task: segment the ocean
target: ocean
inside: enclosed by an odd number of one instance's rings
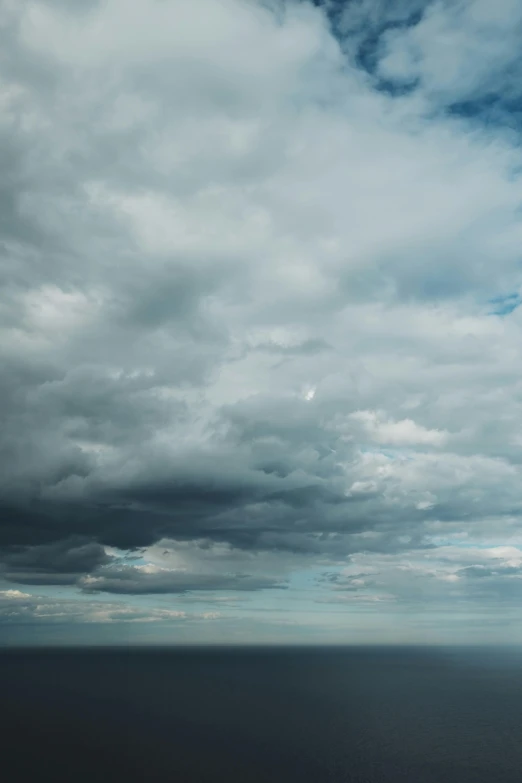
[[[8,650],[0,651],[0,755],[3,779],[18,782],[46,780],[99,783],[103,781],[179,781],[189,783],[341,783],[520,783],[522,779],[522,651],[436,648],[299,648],[156,648],[102,649]]]

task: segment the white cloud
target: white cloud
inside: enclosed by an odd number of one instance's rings
[[[31,595],[18,590],[9,589],[5,590],[0,590],[0,600],[5,600],[7,601],[31,598]]]
[[[350,415],[351,419],[361,423],[373,440],[380,444],[401,445],[443,446],[447,439],[447,432],[429,429],[417,424],[412,419],[406,419],[395,421],[387,419],[382,411],[357,411]]]
[[[506,0],[493,4],[485,0],[466,0],[462,2],[452,2],[448,0],[438,0],[428,6],[420,23],[407,29],[391,30],[385,35],[383,45],[383,56],[379,63],[379,70],[385,77],[407,81],[420,77],[424,88],[428,94],[435,94],[438,98],[456,100],[483,94],[496,89],[505,89],[511,86],[510,66],[518,47],[518,38],[522,22],[521,6],[514,0]]]

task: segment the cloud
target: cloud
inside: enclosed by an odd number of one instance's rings
[[[24,593],[18,590],[9,589],[0,591],[0,600],[7,601],[30,598],[30,594]]]
[[[245,574],[234,574],[228,575],[199,573],[194,574],[150,565],[146,566],[125,566],[118,568],[112,568],[100,571],[97,575],[86,575],[78,583],[85,592],[101,592],[125,594],[146,594],[183,593],[196,590],[229,590],[250,591],[285,586],[276,582],[269,577],[256,577]]]
[[[522,588],[522,549],[514,546],[490,546],[478,545],[456,537],[452,542],[423,550],[410,550],[408,541],[404,540],[402,551],[394,553],[360,553],[350,556],[349,564],[340,569],[324,572],[319,580],[318,602],[326,604],[392,602],[414,616],[421,611],[432,614],[442,614],[446,619],[454,615],[461,616],[464,623],[475,612],[488,612],[494,605],[499,614],[519,604]]]
[[[514,3],[376,2],[346,3],[149,0],[65,3],[48,1],[3,4],[0,154],[5,174],[0,190],[0,410],[0,575],[7,584],[53,585],[82,601],[88,592],[148,595],[230,592],[280,596],[296,592],[291,575],[344,568],[351,558],[391,558],[385,584],[365,594],[451,601],[449,590],[472,590],[472,568],[491,568],[479,559],[468,563],[461,547],[454,566],[436,536],[516,544],[522,509],[520,399],[520,206],[522,191],[517,123],[519,10]],[[398,567],[423,553],[433,561],[426,574]],[[157,554],[163,542],[175,564]],[[494,577],[516,577],[504,567]]]
[[[241,552],[227,545],[211,544],[205,541],[178,542],[165,539],[133,555],[92,542],[73,539],[47,545],[17,548],[4,554],[1,575],[5,581],[19,584],[47,586],[76,586],[86,593],[107,593],[137,595],[183,594],[203,591],[207,594],[225,591],[244,593],[272,588],[285,588],[288,575],[288,564],[275,554],[252,558],[245,557]]]
[[[129,606],[122,603],[107,603],[107,602],[63,600],[54,601],[45,596],[23,593],[17,590],[0,591],[0,622],[10,626],[29,623],[48,625],[68,625],[72,623],[107,624],[132,623],[156,623],[205,622],[220,619],[221,614],[217,612],[189,613],[185,611],[165,608]]]
[[[409,418],[398,421],[383,420],[382,412],[366,411],[357,411],[351,414],[351,419],[360,422],[372,440],[384,445],[413,446],[411,445],[438,446],[444,445],[447,438],[447,433],[436,430],[430,430],[418,425]]]
[[[3,558],[3,575],[7,580],[28,584],[73,584],[78,580],[78,575],[92,570],[110,562],[112,558],[106,552],[103,546],[87,539],[74,539],[59,541],[52,544],[26,547],[15,549],[6,553]]]
[[[515,86],[512,69],[513,61],[516,57],[517,39],[522,23],[522,16],[519,5],[511,0],[505,0],[494,7],[483,0],[470,0],[454,3],[439,0],[428,5],[418,24],[386,31],[381,41],[382,53],[379,64],[379,72],[388,78],[408,81],[419,80],[429,96],[447,102],[465,99],[470,100],[500,92],[511,94]]]

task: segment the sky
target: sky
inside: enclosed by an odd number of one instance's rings
[[[522,643],[522,145],[522,4],[516,0],[76,0],[0,0],[0,57],[0,645],[93,644],[513,644]]]

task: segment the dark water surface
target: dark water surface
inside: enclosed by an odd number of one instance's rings
[[[49,779],[63,781],[168,781],[242,783],[319,783],[331,781],[362,783],[522,783],[522,652],[432,649],[330,649],[319,650],[263,649],[6,651],[0,653],[0,746],[3,771],[9,770],[8,779],[19,783]]]

